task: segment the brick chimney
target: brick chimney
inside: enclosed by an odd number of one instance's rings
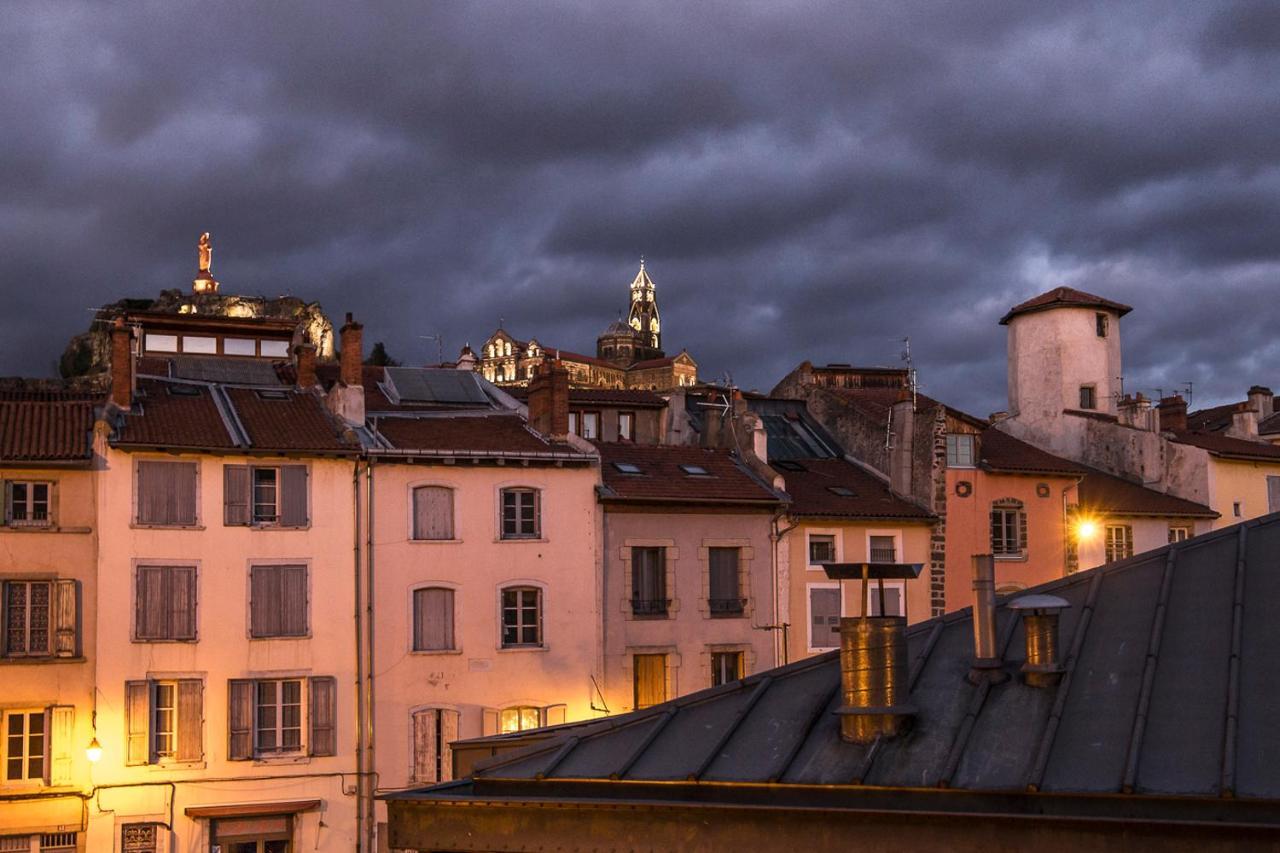
[[[1178,432],[1187,430],[1187,405],[1184,399],[1179,395],[1162,398],[1159,405],[1159,425],[1161,431],[1171,431]]]
[[[340,330],[340,377],[342,382],[349,386],[363,386],[362,379],[362,364],[363,360],[362,341],[363,326],[353,320],[353,315],[349,311],[346,316],[346,321]]]
[[[131,340],[131,331],[122,317],[116,317],[111,332],[111,384],[110,401],[122,410],[131,409],[134,390],[135,375]]]
[[[546,437],[561,438],[569,433],[569,378],[567,368],[558,360],[547,359],[542,362],[538,371],[530,381],[528,397],[528,419],[531,427]]]
[[[304,343],[295,346],[294,351],[296,367],[296,384],[301,389],[308,389],[313,387],[318,383],[316,371],[316,349],[312,344]]]
[[[1274,414],[1274,398],[1272,390],[1268,387],[1256,385],[1250,388],[1247,395],[1250,406],[1256,411],[1258,420],[1264,419]]]
[[[362,325],[353,321],[352,314],[348,313],[344,324],[339,331],[341,348],[340,357],[340,381],[331,387],[326,397],[326,407],[350,426],[363,426],[365,419],[365,406],[362,363]]]

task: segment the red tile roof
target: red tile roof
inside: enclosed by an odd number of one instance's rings
[[[1085,469],[1076,463],[1051,454],[995,428],[988,428],[979,434],[979,463],[984,469],[1000,472],[1046,474],[1073,476],[1083,474]]]
[[[1085,475],[1078,488],[1079,504],[1083,510],[1105,515],[1123,515],[1173,517],[1193,517],[1216,518],[1219,514],[1207,506],[1185,499],[1155,491],[1133,482],[1092,468],[1085,468]]]
[[[1189,412],[1187,416],[1187,425],[1190,430],[1215,432],[1227,429],[1232,425],[1234,413],[1248,410],[1248,402],[1245,401]]]
[[[934,517],[922,507],[893,495],[886,483],[860,467],[844,459],[828,458],[795,460],[792,464],[803,466],[804,471],[778,470],[784,479],[786,491],[792,499],[791,511],[793,515],[856,519],[867,518],[895,518],[928,520]],[[832,487],[842,487],[853,491],[853,496],[842,496],[831,491]]]
[[[1280,446],[1264,442],[1231,437],[1218,433],[1189,430],[1174,434],[1173,442],[1199,447],[1218,457],[1233,459],[1280,462]]]
[[[286,388],[257,389],[140,378],[134,408],[117,416],[117,428],[111,444],[119,446],[143,446],[218,451],[242,450],[255,451],[353,453],[359,450],[359,442],[347,437],[345,427],[325,408],[322,399],[313,392]],[[285,395],[285,399],[263,399],[259,392]]]
[[[37,392],[0,395],[0,462],[58,462],[87,461],[91,458],[95,400],[89,397]]]
[[[373,423],[379,436],[391,445],[392,450],[447,452],[472,455],[499,454],[527,455],[566,454],[590,458],[588,454],[567,443],[548,441],[526,426],[525,421],[516,414],[403,417],[393,416],[379,417]]]
[[[1280,433],[1280,412],[1276,412],[1260,421],[1258,429],[1261,435],[1267,435]]]
[[[1100,308],[1117,312],[1121,317],[1133,310],[1130,306],[1068,287],[1058,287],[1014,306],[999,322],[1006,325],[1014,316],[1060,307]]]
[[[598,443],[604,485],[601,492],[602,500],[648,501],[670,503],[755,503],[774,505],[781,503],[781,497],[749,472],[747,468],[727,451],[683,446],[636,445],[621,443]],[[618,470],[617,463],[630,464],[640,468],[641,474],[628,474]],[[696,466],[707,471],[707,475],[690,475],[680,465]]]

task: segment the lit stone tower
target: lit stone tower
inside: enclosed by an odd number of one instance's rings
[[[654,284],[647,272],[642,257],[639,271],[630,287],[630,306],[627,323],[634,330],[636,338],[636,360],[662,356],[660,318],[655,296]]]
[[[213,277],[211,273],[211,262],[212,246],[209,232],[205,232],[201,237],[198,244],[199,266],[197,275],[193,282],[193,292],[197,294],[217,293],[219,284]]]

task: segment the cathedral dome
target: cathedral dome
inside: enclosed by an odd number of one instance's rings
[[[609,324],[602,336],[625,335],[629,335],[633,334],[633,329],[620,319],[618,319]]]

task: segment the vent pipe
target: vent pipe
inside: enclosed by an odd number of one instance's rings
[[[997,645],[994,559],[991,554],[972,555],[974,603],[973,607],[974,657],[969,678],[974,681],[991,678],[1003,680],[1002,663]]]
[[[1007,605],[1010,609],[1021,612],[1024,624],[1026,660],[1021,669],[1026,684],[1037,687],[1049,687],[1057,683],[1063,671],[1059,655],[1059,612],[1071,605],[1065,600],[1053,595],[1035,594],[1018,598]]]

